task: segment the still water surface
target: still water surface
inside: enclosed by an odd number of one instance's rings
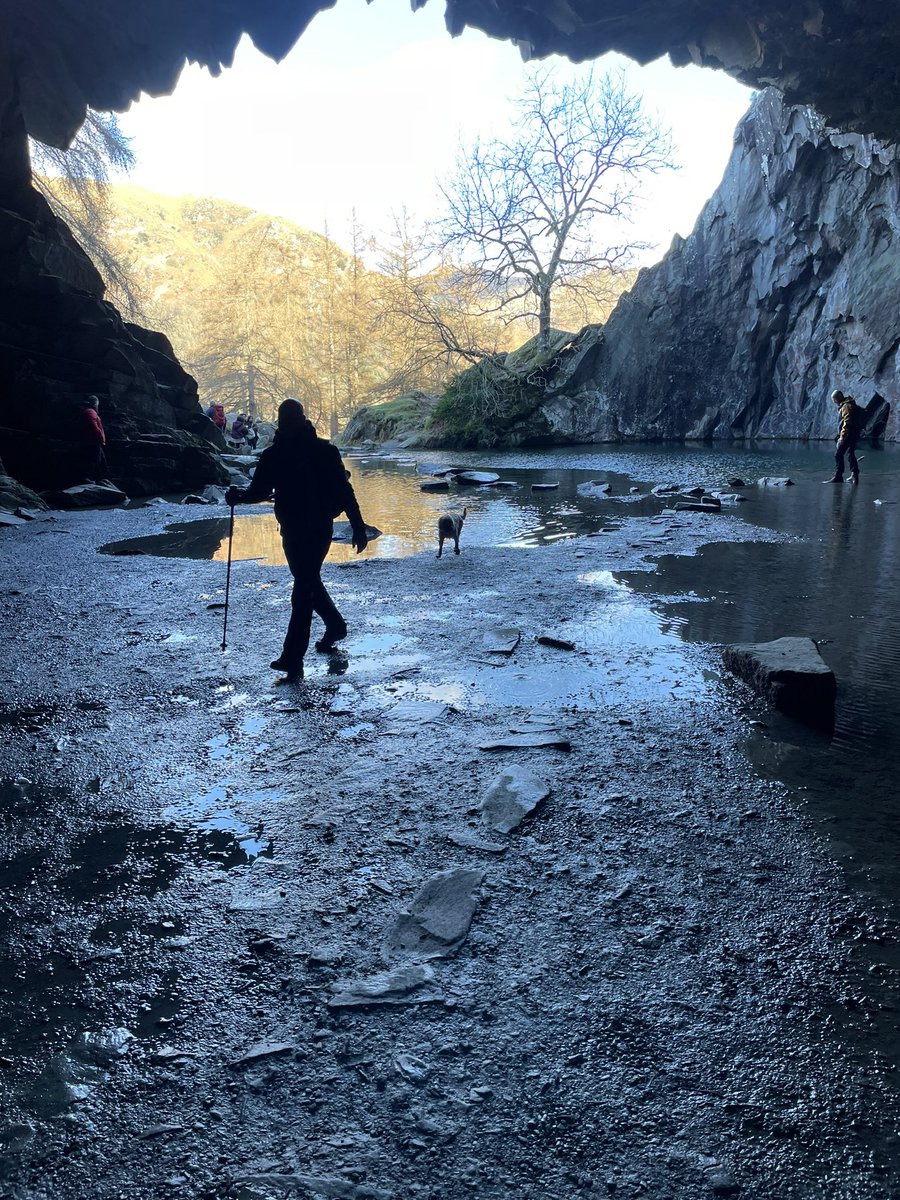
[[[664,557],[654,572],[622,575],[629,587],[647,596],[683,639],[707,643],[766,640],[785,635],[809,635],[818,641],[839,682],[836,730],[830,741],[776,715],[765,718],[769,728],[753,736],[749,750],[762,771],[806,792],[812,808],[826,820],[833,847],[857,886],[870,888],[885,898],[900,898],[900,637],[896,614],[900,583],[900,447],[865,451],[860,486],[822,486],[834,467],[828,444],[769,443],[745,447],[574,447],[555,450],[426,455],[429,462],[493,469],[518,486],[510,489],[452,488],[449,494],[422,493],[415,463],[376,457],[347,459],[365,519],[384,531],[368,553],[380,557],[396,557],[434,548],[437,516],[445,509],[468,506],[463,546],[509,545],[529,548],[615,524],[624,516],[659,512],[660,502],[646,495],[653,484],[671,482],[723,487],[729,477],[791,476],[794,488],[748,488],[749,502],[733,509],[736,520],[773,528],[792,539],[786,543],[729,542],[709,545],[696,557]],[[174,527],[160,538],[140,540],[148,553],[225,558],[227,522],[220,518]],[[270,514],[236,520],[235,556],[283,563],[277,525]],[[610,499],[584,498],[577,486],[593,479],[608,480],[614,493]],[[334,544],[329,559],[340,562],[355,555],[350,546]],[[531,493],[531,483],[559,483],[556,491]]]

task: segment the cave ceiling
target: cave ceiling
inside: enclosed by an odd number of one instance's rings
[[[811,103],[835,126],[894,140],[900,135],[900,5],[891,0],[746,0],[738,5],[715,0],[446,0],[446,23],[452,35],[468,26],[517,43],[526,57],[542,57],[555,52],[580,62],[614,49],[644,64],[667,53],[676,66],[691,63],[721,69],[752,87],[780,87],[789,103]],[[322,0],[0,0],[0,57],[15,76],[20,108],[29,134],[52,145],[66,146],[81,124],[86,107],[122,112],[142,91],[155,96],[172,92],[185,61],[199,62],[216,73],[231,63],[238,42],[245,32],[264,54],[283,59],[317,12],[333,6]]]

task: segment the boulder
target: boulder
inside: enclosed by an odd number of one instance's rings
[[[781,711],[818,728],[833,730],[836,693],[835,676],[822,658],[815,642],[807,637],[784,637],[767,643],[727,645],[723,651],[723,661],[726,668],[743,680],[770,704]]]
[[[128,496],[112,484],[90,482],[81,484],[56,492],[45,494],[44,499],[54,507],[65,509],[77,509],[114,506],[127,503]]]
[[[224,477],[218,454],[225,442],[200,409],[196,381],[184,370],[165,336],[125,321],[104,296],[104,282],[80,246],[37,191],[28,188],[16,206],[0,203],[0,278],[15,282],[0,293],[0,424],[5,468],[13,477],[34,490],[58,492],[84,478],[78,431],[82,400],[96,393],[107,437],[106,453],[111,479],[133,496],[198,488]]]
[[[762,477],[757,480],[757,487],[769,488],[794,486],[794,481],[787,477]]]

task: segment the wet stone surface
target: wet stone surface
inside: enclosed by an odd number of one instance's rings
[[[430,554],[327,568],[328,582],[351,627],[342,656],[311,655],[302,686],[277,686],[268,670],[287,617],[287,571],[252,560],[234,564],[228,650],[221,645],[223,563],[95,554],[98,545],[159,534],[166,512],[148,509],[59,515],[60,538],[41,537],[29,526],[4,530],[0,611],[8,636],[2,667],[0,822],[0,1086],[0,1195],[11,1200],[145,1200],[338,1196],[422,1200],[607,1197],[877,1200],[897,1195],[897,1077],[874,1015],[897,1011],[896,932],[845,881],[808,817],[781,785],[758,778],[743,753],[745,696],[719,677],[715,650],[685,644],[617,579],[618,571],[737,536],[732,513],[624,518],[616,531],[528,551],[474,546],[440,564]],[[491,827],[478,807],[510,763],[550,789],[507,834]],[[577,648],[567,653],[534,640],[548,629]]]

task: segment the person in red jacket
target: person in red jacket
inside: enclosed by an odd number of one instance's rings
[[[86,398],[80,415],[79,426],[79,439],[81,450],[84,477],[87,482],[95,482],[104,479],[107,473],[105,454],[106,435],[99,414],[99,398],[95,395],[91,395]]]

